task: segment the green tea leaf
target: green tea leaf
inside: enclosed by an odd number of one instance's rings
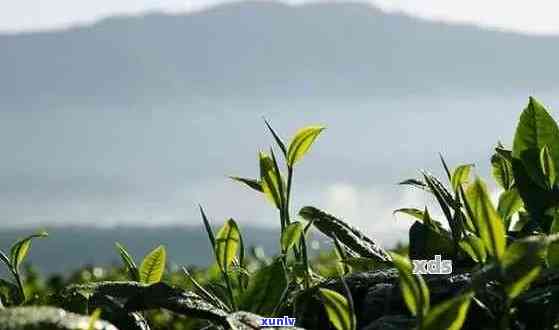
[[[287,157],[287,149],[284,143],[277,133],[276,132],[271,126],[267,120],[264,120],[266,125],[268,129],[271,133],[275,140],[277,144],[281,150],[284,156]]]
[[[319,291],[322,301],[329,319],[331,323],[335,328],[337,330],[353,330],[356,328],[352,326],[352,317],[354,317],[353,312],[350,308],[347,299],[342,295],[335,291],[328,289],[320,288]]]
[[[540,152],[546,145],[549,149],[549,153],[555,168],[555,173],[557,173],[559,164],[559,128],[544,106],[531,96],[527,106],[521,115],[519,123],[517,127],[513,143],[512,156],[521,161],[525,168],[527,173],[535,183],[544,188],[546,187],[545,179],[541,171],[540,162]]]
[[[287,156],[287,160],[288,166],[293,167],[295,163],[301,159],[308,151],[315,140],[318,136],[325,128],[320,126],[309,126],[299,130],[292,139],[289,145]]]
[[[199,209],[203,222],[205,229],[211,245],[212,249],[215,255],[215,238],[212,227],[211,226],[209,220],[206,215],[201,205],[199,205]]]
[[[131,255],[128,252],[119,242],[116,242],[115,244],[118,252],[131,277],[131,280],[136,281],[140,281],[140,275],[139,270]]]
[[[491,157],[492,173],[493,176],[496,181],[503,189],[507,190],[511,189],[514,183],[514,178],[512,165],[510,161],[506,158],[497,152]]]
[[[522,291],[528,287],[531,282],[537,278],[541,270],[545,255],[547,244],[545,237],[531,236],[526,238],[513,242],[507,249],[503,259],[503,265],[505,277],[505,290],[510,299],[517,297]]]
[[[236,256],[239,248],[240,240],[240,232],[236,223],[233,219],[229,219],[221,228],[218,232],[216,238],[216,244],[215,248],[216,252],[216,260],[220,268],[223,272],[227,273],[231,264]]]
[[[401,208],[394,211],[393,210],[393,214],[400,213],[406,214],[418,220],[423,221],[424,217],[424,211],[420,210],[416,208]]]
[[[503,220],[505,225],[505,230],[507,230],[510,226],[511,219],[513,215],[522,209],[524,205],[522,200],[516,188],[512,188],[512,189],[505,191],[500,195],[498,204],[497,211]]]
[[[282,251],[285,253],[299,240],[304,229],[302,223],[298,222],[293,222],[287,226],[281,235],[281,243]]]
[[[542,172],[546,179],[547,184],[549,189],[553,189],[556,181],[556,170],[554,162],[550,154],[549,148],[545,144],[540,153],[540,165]]]
[[[259,192],[263,192],[262,184],[257,180],[255,179],[245,178],[233,176],[229,176],[232,180],[240,182],[253,189]]]
[[[100,318],[102,310],[99,308],[98,308],[94,310],[94,311],[91,315],[89,320],[88,329],[89,330],[96,330],[96,324],[99,319],[100,321]]]
[[[465,164],[467,165],[463,165],[459,166],[453,171],[451,179],[451,184],[455,192],[458,188],[460,184],[464,184],[468,182],[471,170],[474,166],[474,164]]]
[[[413,269],[410,260],[394,252],[390,252],[393,264],[398,269],[399,277],[400,289],[404,300],[411,314],[415,316],[419,314],[424,316],[429,309],[430,302],[429,291],[427,286],[420,274],[413,274]]]
[[[495,209],[491,201],[485,184],[478,178],[468,188],[466,195],[469,207],[472,213],[472,220],[478,232],[479,236],[482,240],[488,253],[500,261],[504,253],[506,244],[505,231],[502,219]]]
[[[331,238],[337,237],[344,245],[362,257],[376,258],[380,261],[389,261],[390,257],[384,249],[371,239],[365,235],[359,230],[351,226],[344,221],[335,217],[312,206],[305,206],[299,211],[299,215],[304,219],[312,223],[314,227],[327,236]]]
[[[442,329],[451,330],[457,330],[461,329],[466,317],[473,294],[471,293],[466,293],[445,301],[432,307],[425,317],[421,329],[424,330],[438,330]]]
[[[276,167],[272,158],[263,152],[259,153],[260,163],[261,186],[267,200],[271,202],[275,206],[281,210],[284,199],[283,194],[284,181],[280,173],[276,172]]]
[[[460,241],[459,245],[462,249],[464,251],[476,262],[481,263],[485,263],[487,256],[486,250],[484,246],[483,241],[479,238],[473,235],[468,235]]]
[[[247,289],[242,296],[240,308],[243,310],[253,312],[265,316],[272,316],[272,314],[288,287],[288,281],[287,274],[281,259],[277,258],[272,264],[261,268],[252,276]]]
[[[160,282],[163,276],[165,268],[166,262],[166,251],[164,246],[160,245],[149,253],[143,260],[139,269],[140,273],[140,282],[150,284]]]
[[[28,253],[31,243],[32,239],[37,238],[43,238],[48,236],[48,232],[43,231],[36,234],[31,235],[23,239],[19,240],[13,244],[10,250],[10,261],[15,270],[19,272],[19,267],[24,260]]]

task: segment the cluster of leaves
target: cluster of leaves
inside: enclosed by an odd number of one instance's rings
[[[419,329],[461,329],[468,321],[473,305],[489,322],[483,327],[503,329],[552,328],[559,326],[559,286],[546,284],[559,266],[559,128],[542,104],[531,98],[521,116],[510,151],[499,142],[491,159],[492,174],[501,191],[495,205],[484,181],[478,177],[472,179],[473,164],[464,164],[451,169],[441,155],[441,160],[448,183],[425,171],[421,171],[421,178],[401,182],[433,196],[445,221],[438,221],[427,208],[403,208],[395,211],[412,217],[415,221],[409,230],[409,251],[387,252],[356,228],[338,218],[311,206],[304,206],[294,217],[291,206],[294,171],[324,128],[320,126],[309,126],[297,131],[287,145],[267,121],[266,125],[276,146],[258,154],[260,172],[258,178],[230,177],[263,195],[277,212],[280,226],[278,256],[269,258],[256,249],[246,249],[238,223],[230,218],[215,232],[203,208],[200,213],[216,262],[205,273],[183,267],[180,273],[166,273],[166,251],[162,245],[148,253],[138,267],[133,257],[121,244],[115,243],[126,273],[91,280],[91,276],[60,285],[38,303],[54,305],[79,314],[92,314],[87,326],[91,329],[105,327],[97,321],[102,318],[122,329],[174,328],[242,329],[259,327],[259,318],[298,314],[311,296],[321,302],[329,327],[339,330],[356,330],[358,323],[354,299],[346,279],[351,273],[363,270],[397,269],[402,300],[410,314],[385,317],[383,325],[402,329],[401,323],[412,324]],[[0,258],[11,273],[13,281],[1,280],[0,301],[9,308],[4,310],[5,315],[22,315],[25,311],[13,307],[36,304],[26,290],[20,267],[29,250],[32,239],[47,235],[39,233],[13,243],[9,256],[0,252]],[[454,274],[467,276],[468,283],[450,298],[440,301],[434,300],[428,274],[424,276],[413,272],[413,260],[429,260],[437,256],[452,260]],[[335,254],[323,259],[310,260],[307,249],[307,238],[312,227],[332,240]],[[340,291],[327,288],[325,275],[334,276],[341,285]],[[536,309],[544,316],[533,323],[528,322],[525,310]],[[45,311],[45,318],[57,313]],[[70,329],[59,324],[55,329]]]

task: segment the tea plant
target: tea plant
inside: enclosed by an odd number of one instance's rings
[[[295,168],[324,129],[320,126],[310,126],[297,131],[287,145],[266,120],[265,124],[276,146],[258,154],[260,172],[257,178],[232,177],[265,197],[277,211],[279,220],[278,255],[270,258],[256,248],[246,248],[238,222],[230,218],[215,232],[203,208],[200,213],[215,261],[207,270],[183,267],[180,272],[166,272],[166,249],[160,246],[149,252],[139,264],[123,245],[115,243],[124,267],[97,278],[85,268],[67,282],[61,280],[42,291],[33,283],[24,284],[21,266],[29,250],[32,239],[47,236],[43,232],[20,240],[12,245],[9,256],[0,251],[0,257],[14,280],[0,280],[0,330],[41,329],[140,329],[259,329],[261,317],[297,316],[297,325],[310,329],[419,329],[423,330],[456,329],[555,329],[559,327],[559,193],[559,128],[542,104],[530,97],[526,110],[522,111],[511,150],[498,143],[490,160],[492,175],[500,191],[497,204],[493,203],[486,182],[473,175],[474,164],[464,164],[451,168],[441,154],[440,158],[446,178],[441,179],[423,170],[419,179],[407,179],[400,184],[420,189],[434,198],[443,220],[431,216],[436,213],[426,207],[405,207],[394,211],[414,219],[409,232],[409,247],[389,252],[349,223],[314,206],[305,206],[294,216],[291,209]],[[452,274],[435,275],[414,273],[413,261],[432,259],[436,256],[452,261]],[[311,259],[307,250],[307,237],[313,228],[333,241],[334,250]],[[379,300],[383,303],[381,310],[372,310],[366,305]],[[34,287],[32,296],[43,296],[42,300],[32,298],[25,288]],[[19,306],[39,303],[52,305],[48,307]],[[28,273],[28,283],[37,278]]]

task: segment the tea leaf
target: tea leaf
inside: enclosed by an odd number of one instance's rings
[[[488,253],[493,256],[499,261],[504,254],[506,242],[503,221],[495,209],[491,201],[485,184],[478,178],[468,189],[466,193],[466,198],[472,213],[472,219],[481,239],[483,242]]]
[[[492,172],[491,172],[493,176],[496,181],[503,189],[508,190],[512,188],[514,181],[513,170],[511,162],[506,158],[497,152],[491,158]]]
[[[293,222],[287,226],[281,235],[281,247],[284,254],[299,240],[304,229],[302,223],[298,222]]]
[[[317,229],[327,236],[333,239],[335,236],[347,247],[363,257],[373,258],[382,261],[389,261],[390,257],[387,252],[360,231],[345,222],[314,207],[310,206],[306,206],[300,210],[299,215],[306,220],[311,222]]]
[[[283,141],[271,126],[267,120],[264,120],[265,123],[268,129],[271,133],[275,140],[277,144],[281,150],[284,156],[287,157],[287,149]]]
[[[459,185],[467,183],[470,175],[471,169],[475,166],[472,164],[465,164],[467,165],[462,165],[457,167],[452,174],[451,183],[452,186],[455,192],[457,190]]]
[[[485,263],[487,256],[486,250],[484,247],[483,241],[479,238],[473,235],[468,235],[459,242],[459,246],[476,262],[481,263]]]
[[[299,161],[308,151],[315,140],[318,136],[325,128],[320,126],[309,126],[299,130],[292,139],[289,145],[287,156],[287,160],[288,166],[293,167],[297,161]]]
[[[529,97],[529,103],[521,115],[519,123],[517,127],[513,143],[512,156],[517,159],[521,160],[528,174],[535,183],[545,188],[546,184],[540,168],[540,150],[548,145],[550,157],[554,165],[555,173],[557,173],[559,164],[559,129],[555,121],[549,114],[545,107],[532,97]]]
[[[510,299],[514,299],[534,280],[538,277],[544,260],[544,256],[547,245],[545,238],[536,236],[532,236],[527,238],[513,242],[507,249],[503,259],[503,265],[505,277],[505,289]]]
[[[277,172],[273,159],[269,156],[262,152],[259,153],[261,182],[262,190],[268,200],[279,209],[283,208],[282,207],[283,201],[282,191],[284,191],[283,187],[284,183],[281,174]]]
[[[352,327],[352,322],[353,312],[350,308],[347,299],[343,296],[337,292],[329,289],[320,288],[319,291],[321,299],[329,319],[332,325],[338,330],[354,330],[355,326]]]
[[[208,219],[201,205],[199,205],[199,209],[204,225],[206,232],[211,244],[212,249],[215,255],[215,237],[212,229]]]
[[[32,239],[37,238],[43,238],[48,236],[48,232],[43,231],[36,234],[31,235],[25,238],[18,241],[12,245],[10,252],[10,261],[13,268],[19,273],[19,267],[27,255],[30,247]]]
[[[130,275],[132,280],[135,281],[140,281],[140,276],[138,268],[134,261],[132,257],[124,247],[118,242],[115,243],[120,256]]]
[[[278,258],[270,265],[260,268],[252,277],[248,287],[242,296],[240,309],[266,316],[271,316],[276,306],[287,289],[288,283],[287,274],[281,259]]]
[[[412,273],[413,269],[410,260],[394,252],[390,252],[393,264],[398,269],[399,277],[400,289],[405,303],[411,314],[415,316],[419,314],[424,315],[429,310],[430,300],[428,287],[421,276]]]
[[[424,217],[424,213],[423,211],[416,208],[401,208],[394,211],[393,210],[393,214],[400,213],[406,214],[409,215],[418,220],[423,221]]]
[[[166,251],[164,246],[160,245],[149,253],[143,260],[139,269],[140,273],[140,282],[150,284],[156,283],[161,281],[165,269],[166,261]]]
[[[523,208],[524,204],[516,188],[512,188],[512,189],[505,191],[500,195],[498,204],[497,211],[503,220],[505,224],[505,231],[509,228],[512,216]]]
[[[556,181],[556,170],[554,162],[550,154],[549,149],[546,144],[540,151],[540,165],[542,172],[546,179],[549,189],[553,189]]]
[[[100,308],[96,308],[92,314],[91,314],[88,326],[88,330],[96,330],[96,324],[99,319],[100,321],[100,318],[102,310]]]
[[[467,314],[473,293],[466,293],[445,301],[432,307],[425,317],[421,329],[424,330],[437,330],[442,329],[453,330],[457,330],[461,329]]]
[[[233,219],[229,219],[221,228],[218,232],[216,238],[216,244],[215,248],[216,252],[216,260],[221,270],[226,273],[237,254],[239,248],[240,240],[240,233],[236,223]]]
[[[231,179],[242,183],[255,190],[259,192],[263,192],[262,184],[257,180],[255,179],[245,178],[233,176],[230,176]]]

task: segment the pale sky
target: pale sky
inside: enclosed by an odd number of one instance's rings
[[[551,0],[467,0],[364,0],[376,5],[388,11],[400,11],[412,15],[430,19],[459,22],[464,22],[501,29],[527,33],[548,34],[559,34],[559,21],[556,16],[559,11],[559,2]],[[225,2],[229,0],[100,0],[92,1],[60,0],[16,0],[3,0],[0,6],[0,31],[27,31],[63,28],[71,25],[91,23],[104,17],[122,14],[140,14],[151,11],[160,11],[176,13],[190,11]],[[292,4],[300,4],[306,0],[287,0]]]

